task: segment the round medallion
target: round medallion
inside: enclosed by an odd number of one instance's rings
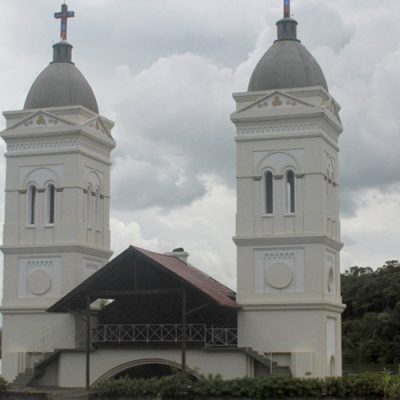
[[[42,295],[46,293],[50,288],[51,284],[51,277],[49,273],[47,271],[38,269],[38,270],[33,271],[29,276],[28,281],[28,287],[31,292],[36,295]]]
[[[270,286],[277,289],[283,289],[287,287],[292,283],[293,279],[293,272],[291,268],[287,263],[278,261],[273,263],[266,269],[265,276],[266,283]]]

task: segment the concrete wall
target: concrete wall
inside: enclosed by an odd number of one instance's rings
[[[128,368],[138,365],[149,363],[164,363],[168,365],[179,367],[181,362],[181,353],[179,349],[153,349],[145,348],[141,349],[115,348],[110,349],[103,349],[97,350],[91,353],[91,382],[92,384],[104,378],[110,377]],[[187,355],[187,364],[188,370],[198,374],[220,374],[223,378],[228,379],[236,378],[250,375],[252,364],[244,353],[233,351],[214,351],[188,350]],[[52,382],[60,387],[85,387],[85,352],[65,352],[60,355],[58,366],[58,382]]]
[[[300,88],[275,91],[234,93],[237,107],[232,119],[237,129],[236,143],[237,209],[235,242],[237,246],[237,301],[242,307],[238,319],[239,347],[249,347],[258,352],[289,354],[292,375],[299,377],[320,377],[341,375],[340,317],[343,307],[340,292],[340,238],[338,169],[338,139],[342,129],[335,100],[321,88]],[[294,173],[294,190],[290,192],[287,177],[288,170]],[[267,191],[273,200],[273,210],[266,208],[266,195]],[[295,194],[294,207],[287,207],[292,198],[291,193]],[[266,173],[272,175],[272,184],[267,184]]]

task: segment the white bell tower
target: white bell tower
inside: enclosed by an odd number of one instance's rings
[[[270,357],[279,364],[289,366],[293,375],[299,377],[341,376],[341,315],[343,308],[340,292],[340,252],[342,245],[340,238],[338,140],[343,128],[339,117],[339,106],[330,94],[322,71],[313,57],[297,39],[297,22],[290,18],[289,2],[285,0],[285,18],[277,22],[278,38],[260,61],[252,75],[248,92],[233,94],[238,108],[231,118],[237,128],[237,210],[236,231],[238,288],[237,299],[242,308],[238,316],[239,346],[251,348]]]
[[[23,110],[3,113],[8,123],[1,136],[7,144],[6,161],[6,183],[5,218],[2,250],[4,254],[4,290],[1,310],[3,314],[3,376],[10,381],[28,368],[33,352],[52,350],[40,347],[51,340],[54,348],[75,348],[75,318],[71,315],[46,314],[46,309],[106,263],[111,255],[110,246],[109,218],[111,150],[116,146],[110,132],[113,126],[112,122],[99,115],[96,99],[87,81],[71,61],[72,47],[65,39],[54,45],[54,60],[38,77],[30,90]]]

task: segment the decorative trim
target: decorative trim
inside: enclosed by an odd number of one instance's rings
[[[341,250],[344,244],[342,242],[332,239],[327,236],[323,235],[308,235],[296,236],[281,236],[259,237],[234,237],[233,240],[236,245],[247,246],[285,246],[289,245],[293,246],[297,245],[314,244],[322,244],[333,249],[338,251]]]
[[[253,303],[239,303],[242,309],[248,311],[262,311],[266,310],[273,311],[297,311],[301,310],[310,311],[316,310],[321,311],[331,311],[340,313],[347,307],[343,304],[339,303],[311,303],[306,302],[286,303],[266,303],[262,304],[258,303]]]
[[[27,151],[38,150],[57,149],[55,148],[63,149],[73,147],[79,144],[79,140],[73,140],[69,139],[67,140],[45,141],[36,142],[20,143],[12,143],[7,146],[7,151]]]
[[[44,193],[45,192],[45,188],[37,188],[37,192],[40,193]]]
[[[97,146],[88,143],[79,139],[62,139],[56,140],[33,140],[22,142],[12,142],[7,145],[7,152],[9,156],[19,152],[37,152],[44,151],[48,152],[52,150],[55,151],[64,151],[68,150],[81,151],[87,151],[95,153],[97,156],[108,157],[110,156],[110,151],[104,150],[104,142]],[[93,140],[92,136],[89,136],[89,140]],[[108,144],[106,148],[111,148]],[[86,133],[84,137],[88,137]]]
[[[59,253],[70,253],[72,252],[95,256],[101,258],[110,258],[114,251],[108,250],[95,248],[78,244],[64,245],[58,244],[59,245],[45,246],[16,246],[6,245],[0,246],[0,250],[5,254],[14,254],[29,255],[38,254],[43,255]]]
[[[306,174],[304,173],[300,174],[295,174],[295,177],[299,179],[303,179],[304,178]]]
[[[275,180],[282,180],[284,177],[284,175],[276,175],[274,176]]]
[[[55,188],[56,192],[63,192],[64,190],[64,188]]]
[[[262,179],[262,177],[260,176],[254,176],[251,178],[255,181],[261,181]]]
[[[58,299],[58,297],[54,297],[54,298],[49,297],[45,300],[49,302],[49,305],[44,307],[42,306],[36,306],[38,307],[32,306],[28,307],[25,305],[9,305],[11,306],[6,305],[0,306],[0,311],[3,315],[6,314],[24,314],[29,313],[30,315],[34,313],[35,314],[44,314],[49,315],[46,311],[48,307],[50,307],[51,304]],[[50,300],[54,299],[54,301]]]
[[[21,189],[23,190],[19,190],[17,191],[21,194],[26,194],[27,193],[27,189]]]
[[[244,135],[265,134],[269,133],[300,132],[304,132],[317,131],[321,130],[321,125],[315,122],[309,122],[307,123],[280,123],[265,125],[260,125],[248,127],[238,127],[236,132],[240,135]]]
[[[270,140],[279,140],[291,138],[300,139],[314,138],[317,137],[321,138],[332,147],[335,151],[340,151],[340,150],[337,144],[337,140],[332,140],[326,135],[320,132],[315,132],[317,133],[292,135],[290,134],[286,135],[280,134],[282,135],[273,135],[269,136],[253,135],[243,136],[237,135],[234,140],[239,143],[242,142],[250,142]]]

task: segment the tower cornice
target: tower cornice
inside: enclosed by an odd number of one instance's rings
[[[237,236],[233,237],[234,243],[239,246],[286,246],[290,245],[291,246],[311,244],[320,244],[325,245],[339,251],[343,248],[343,242],[334,239],[325,235],[309,235],[305,234],[303,235],[288,235],[280,236],[276,235],[272,236]]]

